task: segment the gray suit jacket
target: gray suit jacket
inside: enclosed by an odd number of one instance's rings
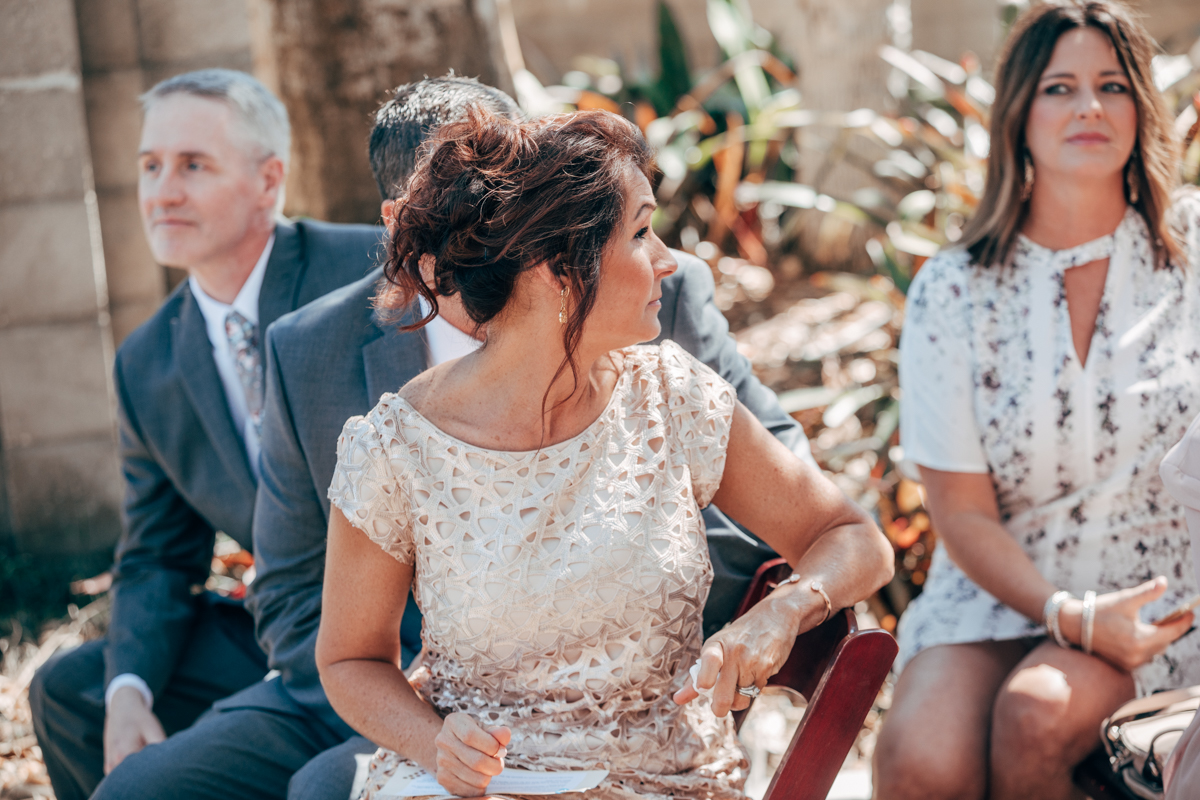
[[[152,317],[129,336],[116,355],[114,374],[119,408],[120,452],[126,488],[123,506],[124,532],[116,548],[112,613],[105,652],[105,685],[120,673],[137,673],[158,697],[184,650],[201,588],[209,573],[215,533],[219,529],[249,549],[256,487],[240,436],[233,425],[200,308],[185,281]],[[287,312],[365,275],[374,264],[382,234],[380,228],[300,221],[278,223],[259,298],[260,331]]]
[[[370,305],[378,272],[279,320],[267,334],[268,359],[260,483],[253,527],[257,575],[246,602],[255,617],[259,640],[292,697],[337,731],[352,732],[330,707],[316,673],[315,643],[319,620],[329,507],[327,492],[336,464],[336,443],[348,417],[367,413],[385,392],[395,391],[427,367],[427,349],[422,332],[403,333],[376,325]],[[808,457],[808,445],[801,428],[779,407],[774,394],[757,381],[747,360],[737,352],[724,318],[712,302],[714,286],[709,268],[694,256],[676,252],[681,269],[662,282],[661,337],[675,340],[735,386],[740,400],[795,452]],[[758,565],[772,553],[767,547],[741,531],[712,506],[704,513],[716,575],[705,614],[714,626],[728,621]],[[405,662],[420,649],[420,614],[410,600],[400,629]]]

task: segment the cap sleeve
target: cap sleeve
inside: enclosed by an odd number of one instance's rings
[[[974,386],[968,299],[964,268],[968,264],[966,252],[940,253],[921,270],[910,288],[900,348],[901,419],[900,426],[905,457],[925,467],[950,472],[987,473],[989,469],[974,411]]]
[[[402,563],[414,564],[415,556],[409,500],[402,483],[397,477],[389,449],[401,452],[407,450],[395,442],[390,442],[380,433],[380,427],[373,420],[376,416],[374,411],[370,417],[352,416],[345,424],[337,446],[337,462],[328,494],[331,504],[340,510],[351,524],[365,533],[369,538]]]
[[[734,409],[737,402],[736,392],[729,383],[674,342],[667,340],[660,345],[661,368],[664,373],[668,412],[668,423],[676,444],[691,472],[693,495],[701,508],[707,506],[720,485],[725,464]]]

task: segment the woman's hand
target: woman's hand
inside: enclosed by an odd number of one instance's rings
[[[792,585],[775,595],[770,595],[732,623],[711,637],[703,646],[699,660],[700,668],[695,684],[704,690],[713,689],[711,707],[718,717],[750,706],[751,698],[738,693],[736,689],[755,686],[762,690],[769,678],[779,671],[787,659],[800,629],[795,611],[782,602],[799,587]],[[700,695],[690,681],[672,697],[681,706]],[[823,603],[813,623],[819,622],[824,610]]]
[[[462,713],[452,713],[445,718],[441,731],[436,738],[437,762],[436,779],[441,786],[456,795],[463,797],[477,797],[483,795],[492,778],[500,774],[504,767],[503,760],[507,753],[506,748],[511,739],[511,730],[506,727],[483,728],[471,717]]]
[[[1167,588],[1167,579],[1161,576],[1135,587],[1097,596],[1093,632],[1093,652],[1119,668],[1130,672],[1164,651],[1170,644],[1188,631],[1193,624],[1194,616],[1189,612],[1177,621],[1161,626],[1145,623],[1140,618],[1139,612],[1144,605],[1160,598]],[[1064,635],[1077,644],[1082,641],[1082,601],[1073,599],[1063,606],[1060,616]]]

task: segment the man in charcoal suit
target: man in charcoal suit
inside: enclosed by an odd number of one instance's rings
[[[280,676],[249,688],[217,704],[215,712],[157,749],[154,770],[114,775],[101,787],[100,797],[263,797],[293,800],[345,800],[350,794],[359,762],[377,748],[340,719],[326,698],[315,665],[315,644],[320,615],[329,504],[326,494],[336,462],[336,440],[347,417],[368,412],[384,392],[394,391],[429,366],[470,352],[479,344],[463,331],[472,327],[455,299],[441,302],[443,315],[419,332],[404,334],[376,321],[370,304],[382,271],[377,271],[278,321],[267,334],[267,373],[260,484],[254,523],[256,574],[246,603],[256,618],[259,639]],[[733,383],[743,401],[796,452],[809,453],[802,431],[778,406],[772,393],[754,379],[747,361],[737,354],[724,319],[712,303],[713,282],[706,264],[679,252],[681,270],[663,282],[662,334],[681,343]],[[419,146],[434,128],[461,115],[467,105],[478,104],[498,114],[519,115],[509,96],[469,79],[446,77],[403,86],[377,114],[370,142],[371,163],[382,195],[385,220],[414,167]],[[716,575],[705,619],[713,626],[729,620],[756,567],[772,553],[711,508],[705,512]],[[410,598],[400,630],[405,667],[420,648],[420,615]]]
[[[113,377],[119,406],[121,459],[126,488],[123,509],[124,532],[116,550],[111,620],[106,637],[55,657],[38,672],[30,689],[35,728],[58,799],[89,797],[106,773],[133,768],[167,736],[188,727],[217,700],[263,679],[267,660],[255,641],[252,619],[241,604],[204,590],[218,530],[250,549],[263,402],[263,332],[276,318],[369,272],[380,249],[380,228],[288,221],[280,217],[290,141],[287,113],[280,101],[249,75],[228,70],[202,70],[167,79],[142,96],[145,114],[139,157],[139,204],[151,249],[158,263],[188,270],[188,277],[149,320],[129,336],[117,353]]]

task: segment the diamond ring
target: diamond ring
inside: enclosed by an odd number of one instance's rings
[[[753,699],[758,697],[761,693],[761,689],[755,685],[744,687],[739,687],[737,690],[738,694]]]

